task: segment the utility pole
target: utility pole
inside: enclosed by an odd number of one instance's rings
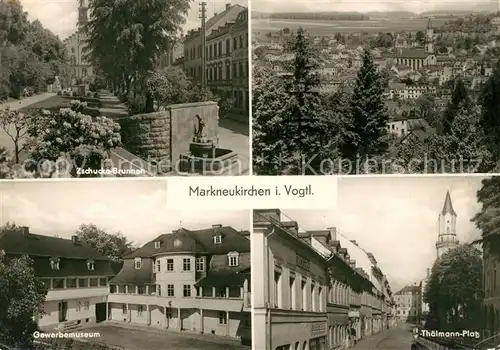
[[[202,90],[206,88],[206,51],[206,24],[207,8],[206,10],[207,2],[201,2],[200,5],[201,30],[200,32],[201,38],[201,86]]]

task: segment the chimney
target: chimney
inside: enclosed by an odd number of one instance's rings
[[[28,236],[30,234],[29,229],[30,228],[26,226],[22,226],[20,227],[19,228],[20,231],[23,235]]]
[[[78,238],[78,236],[74,235],[70,237],[72,238],[71,239],[74,245],[77,245],[79,241]]]
[[[358,245],[356,240],[351,240],[351,244],[352,243],[357,246]]]
[[[231,7],[231,3],[226,3],[225,7],[226,11],[230,9]]]
[[[330,239],[331,241],[335,241],[336,239],[336,234],[337,232],[336,227],[328,227],[327,230],[329,230],[330,234]]]

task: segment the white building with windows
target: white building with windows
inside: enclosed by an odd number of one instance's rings
[[[67,239],[31,234],[28,227],[20,227],[16,229],[8,229],[0,232],[0,250],[5,253],[4,260],[27,255],[34,261],[35,274],[49,287],[43,309],[46,315],[38,319],[38,326],[43,330],[68,330],[77,326],[106,320],[106,304],[108,292],[107,282],[114,275],[110,261],[100,253],[81,242],[74,235],[71,239]]]
[[[230,227],[214,224],[210,229],[192,231],[182,228],[170,234],[161,235],[126,258],[122,269],[118,275],[110,281],[110,294],[108,298],[109,312],[108,318],[114,321],[146,325],[159,328],[221,335],[244,340],[250,339],[251,316],[250,265],[250,242],[247,235]]]
[[[89,15],[89,7],[88,0],[79,0],[77,30],[67,38],[64,41],[64,42],[69,60],[70,75],[72,80],[73,85],[84,83],[90,83],[93,79],[95,72],[89,62],[85,59],[87,54],[86,47],[87,36],[83,29],[83,27],[87,24]]]

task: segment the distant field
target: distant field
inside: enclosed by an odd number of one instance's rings
[[[251,22],[253,36],[263,36],[268,32],[277,31],[284,28],[289,28],[293,30],[297,29],[299,26],[305,29],[310,35],[317,36],[329,36],[339,32],[347,33],[348,32],[359,32],[364,31],[368,32],[393,31],[412,31],[425,30],[429,19],[418,19],[382,20],[356,21],[324,21],[302,20],[253,19]],[[431,20],[433,27],[440,26],[450,19],[440,18]]]

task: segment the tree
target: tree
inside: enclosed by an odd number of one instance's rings
[[[364,161],[365,157],[381,156],[388,150],[389,142],[387,131],[388,114],[383,95],[383,82],[375,67],[371,53],[366,49],[363,56],[363,64],[358,73],[353,93],[350,102],[350,114],[352,118],[351,138],[347,139],[342,148],[342,152],[346,158],[354,161],[359,155]]]
[[[481,172],[492,167],[492,157],[485,143],[485,137],[480,127],[480,112],[477,107],[471,108],[464,103],[460,105],[449,131],[449,134],[437,135],[433,138],[429,152],[431,159],[444,160],[446,169],[442,169],[448,172],[468,172],[479,163]]]
[[[430,305],[427,328],[443,330],[470,329],[477,327],[481,320],[480,311],[484,294],[482,280],[482,261],[481,252],[473,246],[466,244],[450,250],[443,254],[433,265],[429,281],[424,292],[424,301]]]
[[[500,225],[497,218],[500,216],[500,177],[495,176],[491,178],[483,180],[481,189],[477,193],[477,200],[481,205],[481,210],[470,220],[475,223],[478,229],[480,229],[482,233],[482,238],[473,243],[476,243],[482,244],[484,249],[490,252],[499,259],[500,257]]]
[[[64,161],[66,169],[61,169],[76,176],[76,167],[87,169],[101,169],[104,160],[108,159],[108,151],[121,145],[120,126],[111,119],[104,117],[91,118],[93,117],[83,114],[86,104],[78,101],[71,101],[71,108],[65,108],[55,113],[45,110],[39,111],[28,128],[28,133],[30,137],[29,148],[31,158],[38,163],[35,170],[40,171],[40,162],[47,161],[52,163],[57,162],[61,165]],[[52,176],[54,172],[60,170],[51,167],[47,172],[46,176]]]
[[[436,103],[434,96],[427,94],[423,94],[416,100],[416,104],[420,117],[424,119],[431,127],[438,128],[440,125],[440,117],[439,112],[437,108]]]
[[[0,128],[9,136],[12,141],[14,145],[14,158],[15,163],[19,163],[20,159],[20,155],[23,150],[25,150],[26,145],[22,143],[26,140],[28,135],[27,131],[27,127],[30,121],[31,117],[30,115],[21,113],[19,111],[11,110],[7,108],[2,108],[0,105]]]
[[[253,173],[261,175],[280,175],[286,173],[285,170],[289,165],[290,159],[283,157],[287,152],[287,145],[284,138],[290,137],[290,124],[284,122],[288,119],[287,112],[288,94],[281,79],[265,68],[255,67],[253,71],[252,104],[253,150]]]
[[[132,91],[136,95],[145,94],[145,103],[144,112],[148,113],[154,111],[154,102],[152,94],[148,91],[143,89],[144,78],[153,70],[160,56],[171,48],[180,37],[187,12],[190,7],[189,0],[179,0],[174,2],[167,0],[145,1],[126,0],[118,2],[110,2],[106,0],[96,0],[91,3],[90,9],[91,16],[86,29],[89,38],[87,43],[89,60],[116,84],[122,85],[127,94]]]
[[[479,99],[482,107],[481,122],[480,120],[482,130],[486,137],[486,143],[489,149],[496,161],[500,161],[500,121],[498,117],[498,112],[500,109],[500,63],[497,63],[492,75],[488,79],[483,86]]]
[[[296,166],[295,174],[305,175],[307,171],[315,173],[321,161],[318,157],[320,151],[328,142],[324,136],[323,122],[321,118],[321,103],[319,91],[321,84],[320,77],[316,71],[319,67],[316,52],[309,37],[300,26],[293,38],[289,43],[287,49],[295,56],[289,67],[290,74],[284,76],[285,88],[288,94],[287,113],[288,118],[285,122],[291,133],[283,140],[286,144],[288,157],[295,160]],[[304,168],[304,163],[309,164],[308,169]]]
[[[451,99],[444,114],[443,119],[443,130],[446,134],[450,133],[452,124],[460,107],[469,108],[471,104],[470,98],[466,87],[462,79],[457,79],[453,90]]]
[[[37,325],[34,319],[44,314],[43,307],[48,290],[45,284],[35,276],[34,263],[28,256],[13,258],[4,257],[0,256],[0,342],[15,345],[27,345],[32,343],[33,339],[33,332],[37,329]]]
[[[81,224],[76,233],[77,237],[83,242],[95,249],[114,262],[121,262],[125,256],[133,252],[137,247],[119,232],[112,234],[110,234],[93,224]]]
[[[424,45],[426,40],[425,35],[422,31],[418,31],[416,34],[415,39],[418,44],[423,45]]]

